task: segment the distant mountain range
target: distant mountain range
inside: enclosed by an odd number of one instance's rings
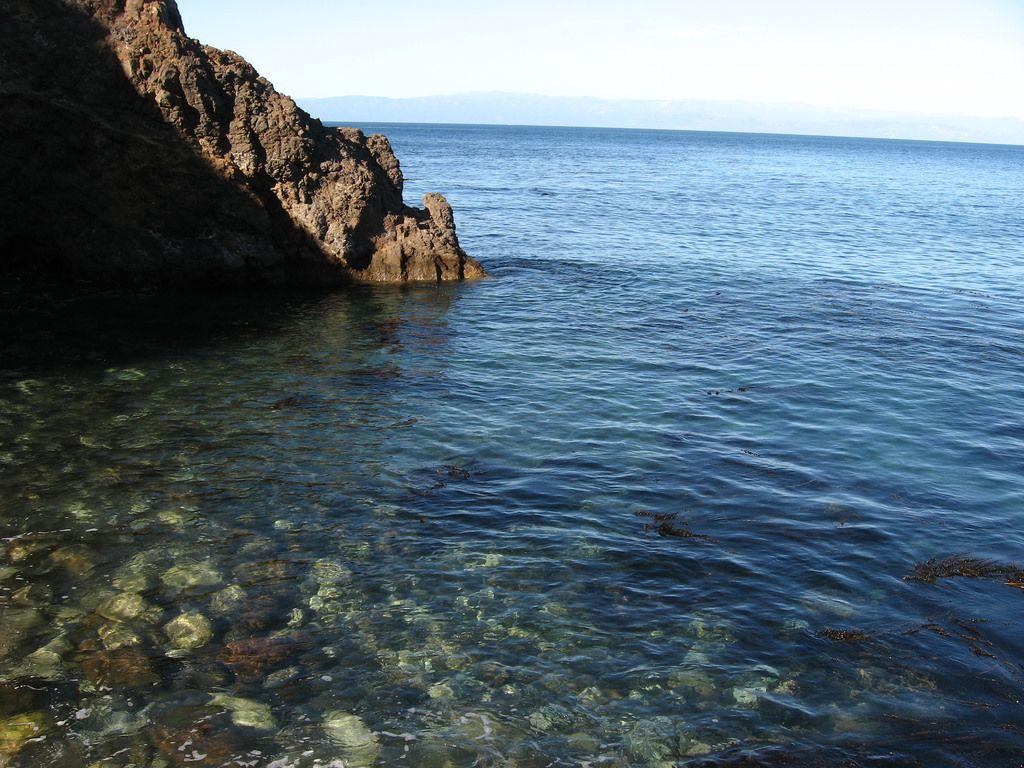
[[[614,100],[582,97],[572,98],[513,93],[491,92],[395,99],[363,96],[299,99],[299,104],[313,115],[329,122],[396,122],[571,126],[780,133],[1015,144],[1024,144],[1024,120],[1009,118],[984,118],[950,115],[927,115],[826,108],[801,105],[698,100],[668,101]]]

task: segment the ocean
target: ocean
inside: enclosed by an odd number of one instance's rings
[[[1020,766],[1024,743],[1024,147],[785,136],[515,127],[365,125],[390,137],[407,177],[407,201],[441,190],[453,205],[463,247],[490,270],[489,280],[458,285],[360,288],[325,296],[59,300],[0,315],[0,664],[0,742],[27,712],[46,721],[46,737],[23,749],[16,765],[103,765],[388,766]]]

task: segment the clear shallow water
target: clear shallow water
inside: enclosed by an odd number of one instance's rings
[[[955,554],[1024,563],[1024,310],[1024,149],[782,137],[543,129],[385,126],[410,178],[408,197],[443,188],[456,208],[464,246],[489,266],[494,279],[466,286],[358,290],[339,296],[69,301],[59,298],[3,310],[0,388],[0,680],[0,759],[16,765],[324,765],[497,766],[596,765],[1019,765],[1024,748],[1024,592],[993,578],[906,582],[916,563]]]

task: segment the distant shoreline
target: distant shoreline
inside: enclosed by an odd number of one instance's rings
[[[1024,120],[1012,117],[975,117],[960,115],[910,114],[853,109],[834,109],[796,104],[766,104],[720,101],[656,101],[550,97],[528,94],[499,92],[446,95],[411,98],[356,96],[298,99],[298,104],[312,115],[333,123],[358,122],[599,128],[755,134],[841,137],[1015,146],[1024,146]]]
[[[918,139],[867,136],[800,133],[786,133],[728,130],[710,130],[675,128],[649,128],[602,126],[514,123],[471,123],[436,121],[427,122],[390,120],[354,119],[340,120],[319,118],[328,127],[358,127],[362,125],[426,127],[565,130],[651,133],[674,133],[710,136],[726,136],[761,137],[783,139],[812,139],[866,142],[886,142],[912,144],[970,146],[1002,148],[1014,150],[1024,150],[1024,144],[960,140]],[[320,116],[312,114],[316,119]]]

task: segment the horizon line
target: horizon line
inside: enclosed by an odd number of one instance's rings
[[[805,133],[671,128],[656,128],[529,123],[473,123],[442,121],[430,121],[358,120],[327,120],[310,115],[329,127],[357,127],[361,124],[384,126],[464,127],[471,128],[525,128],[579,130],[689,133],[693,134],[716,135],[758,136],[785,138],[828,139],[911,143],[920,144],[949,144],[1018,149],[1024,149],[1024,143],[989,142],[951,139],[922,139],[853,135]]]

